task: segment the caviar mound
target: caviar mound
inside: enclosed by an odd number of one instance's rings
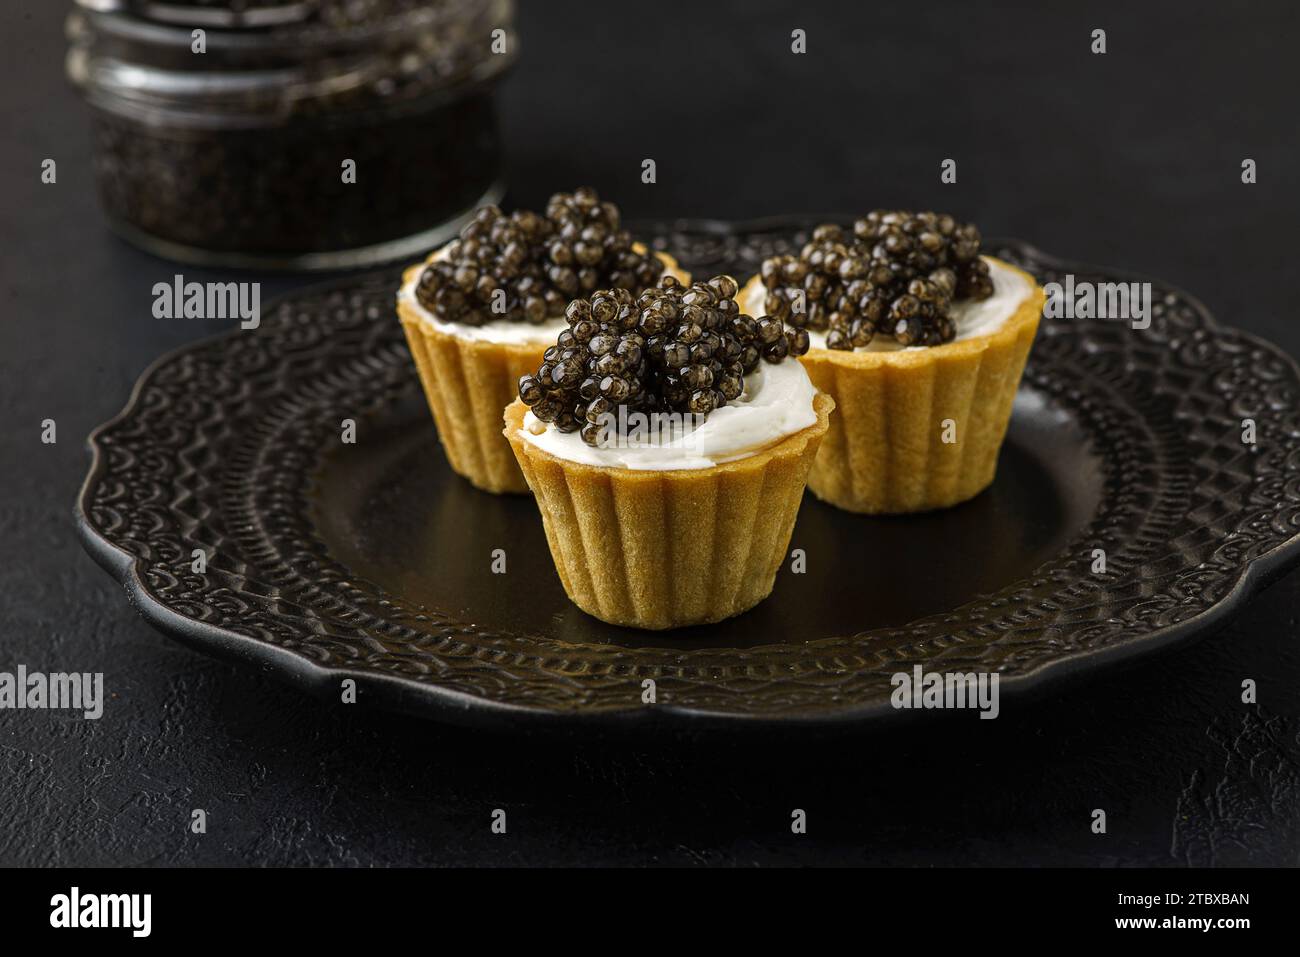
[[[819,393],[812,404],[817,420],[808,427],[742,459],[703,469],[650,471],[588,465],[556,457],[520,437],[528,406],[518,400],[505,409],[504,434],[535,496],[558,574],[568,597],[586,613],[613,625],[659,630],[711,623],[738,615],[770,595],[792,534],[808,473],[828,428],[834,400]]]
[[[741,312],[735,298],[740,288],[733,277],[721,275],[686,286],[670,274],[637,295],[623,288],[604,289],[569,303],[565,315],[568,323],[535,371],[519,379],[519,396],[537,418],[562,432],[578,432],[588,445],[598,444],[610,419],[626,422],[632,413],[687,413],[703,417],[741,396],[747,376],[763,361],[774,363],[807,353],[810,339],[805,329],[788,329],[778,317],[755,318]]]
[[[507,215],[495,206],[482,206],[438,260],[427,263],[415,288],[418,301],[439,321],[477,326],[500,320],[525,321],[539,324],[562,313],[568,300],[606,286],[638,290],[656,283],[663,269],[659,259],[621,228],[621,213],[613,203],[601,201],[595,190],[584,186],[571,193],[554,193],[544,214],[522,209]]]
[[[796,326],[824,332],[828,349],[848,351],[865,347],[878,337],[892,339],[904,346],[936,346],[952,341],[957,333],[950,309],[955,300],[985,300],[994,292],[987,265],[980,257],[980,232],[973,224],[960,224],[951,215],[928,212],[875,210],[856,220],[851,231],[835,224],[822,224],[797,254],[771,257],[762,263],[759,277],[766,290],[765,311]]]

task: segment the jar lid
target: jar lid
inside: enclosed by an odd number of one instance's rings
[[[69,78],[96,107],[145,119],[205,126],[251,126],[282,123],[290,117],[387,108],[415,101],[427,107],[429,98],[453,98],[498,76],[517,56],[512,0],[206,0],[78,0],[68,20],[69,51],[66,67]],[[510,35],[502,52],[494,50],[493,31],[500,29]],[[202,26],[203,19],[223,15],[220,27]],[[203,29],[201,51],[194,32]]]

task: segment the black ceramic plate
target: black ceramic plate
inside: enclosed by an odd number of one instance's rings
[[[572,607],[561,590],[532,500],[482,494],[448,471],[393,311],[397,270],[315,289],[281,301],[255,333],[237,333],[169,354],[145,372],[125,410],[89,438],[94,460],[78,505],[85,543],[155,626],[197,647],[262,664],[301,686],[337,697],[340,679],[356,678],[361,700],[461,721],[529,722],[552,719],[831,721],[889,714],[890,675],[919,663],[928,671],[1000,670],[1003,696],[1052,676],[1100,665],[1206,631],[1300,552],[1300,369],[1273,346],[1218,324],[1188,295],[1155,282],[1153,322],[1144,332],[1114,320],[1045,320],[1031,356],[993,487],[972,501],[946,512],[888,519],[849,515],[806,497],[790,546],[807,552],[806,574],[782,570],[771,597],[749,613],[722,624],[670,633],[647,633],[607,626]],[[762,258],[800,241],[808,223],[788,220],[740,226],[693,222],[642,230],[694,272],[751,275]],[[1019,242],[989,243],[991,251],[1048,281],[1066,274],[1099,281],[1133,278],[1053,259]],[[358,421],[356,445],[338,441],[343,418]],[[489,571],[495,548],[507,550],[507,574]],[[657,681],[657,704],[640,702],[644,678]],[[195,547],[210,554],[205,574],[190,571]],[[1106,551],[1106,574],[1092,574],[1093,549]],[[1245,418],[1255,420],[1256,444],[1241,441]]]

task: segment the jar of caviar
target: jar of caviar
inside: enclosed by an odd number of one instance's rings
[[[69,20],[68,75],[92,107],[95,173],[104,209],[114,227],[133,242],[165,257],[201,264],[269,268],[341,268],[406,257],[450,238],[478,205],[498,200],[503,191],[494,98],[495,83],[516,56],[512,0],[78,0]]]

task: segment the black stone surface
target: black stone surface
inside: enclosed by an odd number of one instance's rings
[[[597,738],[472,733],[307,698],[256,672],[204,658],[150,631],[78,546],[70,507],[85,468],[84,434],[120,408],[137,374],[158,352],[222,329],[222,323],[151,318],[151,285],[180,271],[192,279],[253,278],[183,269],[133,250],[106,232],[89,179],[88,124],[62,73],[61,5],[28,1],[3,5],[0,156],[0,411],[0,669],[103,671],[111,699],[97,723],[55,712],[0,712],[0,864],[780,864],[1300,864],[1300,651],[1296,643],[1300,573],[1284,577],[1213,638],[1003,710],[998,721],[933,720],[915,728],[828,735]],[[847,211],[882,205],[937,206],[1065,256],[1157,275],[1198,295],[1219,318],[1300,352],[1292,315],[1297,128],[1290,119],[1298,70],[1290,48],[1300,16],[1284,3],[1215,8],[1129,4],[1064,11],[949,3],[896,12],[838,4],[676,3],[623,8],[548,0],[521,9],[524,55],[502,98],[513,200],[535,206],[552,190],[589,182],[621,203],[628,217],[750,216],[793,211]],[[264,297],[302,283],[302,277],[262,277]],[[790,809],[808,810],[809,834],[789,834]],[[958,184],[939,185],[939,162],[958,159]],[[187,832],[192,808],[209,812],[207,835]],[[1259,706],[1240,703],[1241,679],[1259,682]],[[1108,30],[1107,55],[1088,53],[1092,28]],[[488,815],[506,808],[510,834],[491,835]],[[808,30],[808,54],[788,52],[793,28]],[[40,184],[40,161],[58,160],[58,184]],[[1089,813],[1107,809],[1109,833],[1090,834]],[[1259,162],[1258,184],[1239,182],[1244,157]],[[657,160],[658,183],[640,184],[641,159]],[[44,418],[57,420],[58,443],[39,442]]]

